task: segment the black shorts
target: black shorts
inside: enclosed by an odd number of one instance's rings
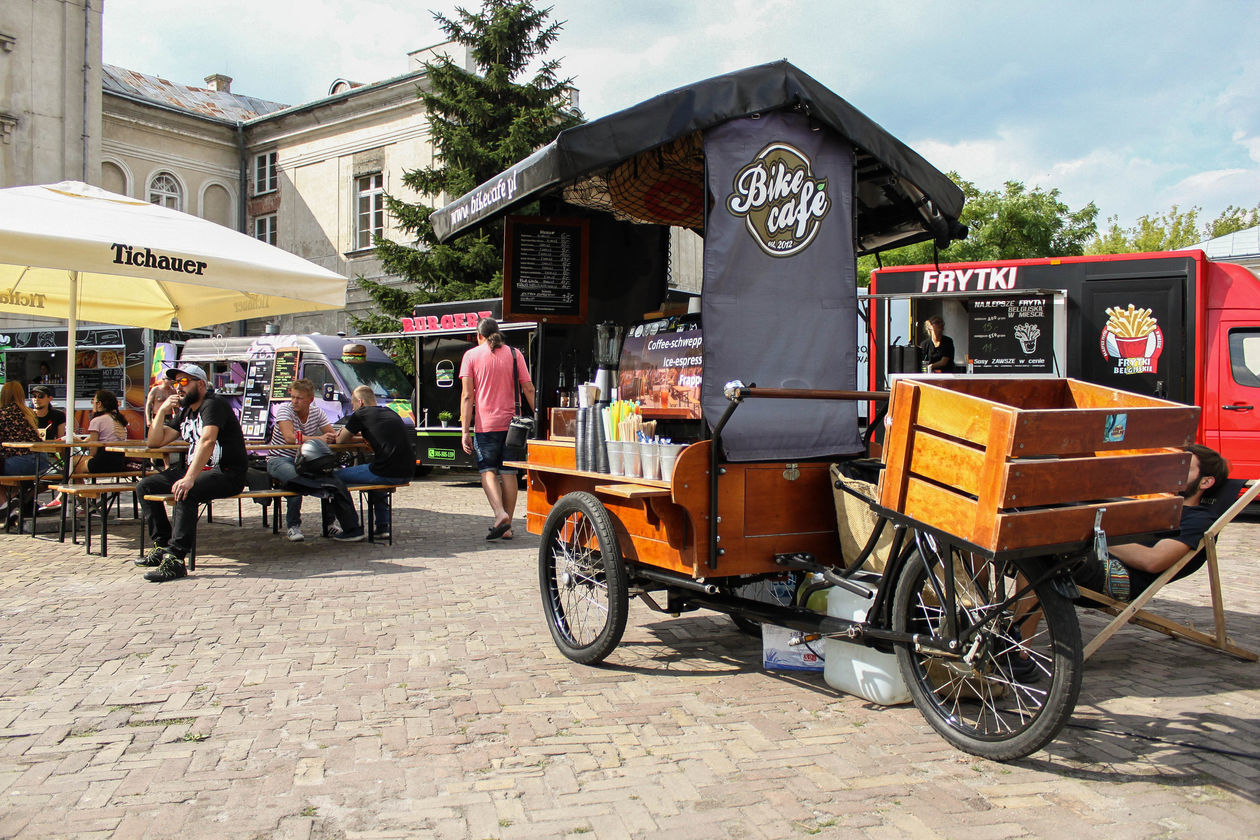
[[[87,466],[89,472],[95,473],[123,472],[126,467],[126,454],[122,452],[111,452],[99,449],[88,459]]]

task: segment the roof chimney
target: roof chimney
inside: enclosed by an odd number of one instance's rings
[[[205,77],[204,81],[211,89],[217,92],[230,93],[232,78],[222,74],[216,74]]]

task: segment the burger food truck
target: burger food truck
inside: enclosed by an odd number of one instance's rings
[[[1196,439],[1226,456],[1234,478],[1260,478],[1260,429],[1255,412],[1260,400],[1260,279],[1244,266],[1208,260],[1201,250],[879,268],[871,274],[870,341],[875,361],[870,367],[870,388],[878,387],[888,373],[918,372],[917,357],[894,342],[900,336],[920,336],[926,318],[941,314],[957,351],[955,361],[977,374],[1074,377],[1102,385],[1201,407]],[[907,300],[911,306],[894,315],[892,303]]]
[[[462,391],[459,372],[463,354],[477,346],[476,329],[481,318],[502,319],[502,302],[499,298],[416,305],[412,315],[400,318],[400,331],[362,336],[373,341],[400,340],[411,343],[414,375],[416,450],[417,465],[423,470],[439,467],[475,470],[475,457],[464,452],[461,445],[460,402]],[[507,344],[521,351],[530,369],[532,379],[537,379],[536,365],[532,361],[537,325],[531,322],[503,323],[499,326]]]
[[[775,624],[825,644],[828,684],[884,704],[909,696],[935,730],[961,750],[1000,760],[1027,755],[1052,740],[1074,709],[1081,681],[1081,638],[1068,571],[1102,531],[1114,542],[1176,526],[1190,456],[1175,448],[1192,440],[1199,409],[1070,379],[1007,377],[898,377],[887,391],[856,390],[856,256],[927,239],[943,245],[966,234],[958,219],[964,196],[943,174],[836,94],[785,61],[700,81],[559,134],[552,143],[437,211],[430,218],[441,241],[505,218],[503,319],[538,322],[538,367],[546,377],[573,351],[596,369],[593,383],[582,382],[572,423],[556,422],[519,457],[527,472],[526,527],[542,537],[538,560],[541,603],[553,640],[565,657],[594,666],[614,653],[624,633],[631,594],[652,610],[673,614],[703,608],[729,613],[743,629]],[[674,225],[703,235],[703,287],[698,314],[673,312],[667,302],[667,233]],[[865,457],[856,403],[892,397],[882,460]],[[875,520],[868,533],[836,513],[851,498]],[[1016,630],[1036,612],[1040,629],[1024,638]],[[766,593],[796,591],[787,603]]]

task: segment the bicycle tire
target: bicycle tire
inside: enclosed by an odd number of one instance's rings
[[[539,554],[539,579],[544,611],[555,645],[566,657],[581,664],[592,665],[603,661],[621,642],[628,616],[628,579],[611,515],[595,496],[586,492],[573,492],[561,497],[553,507],[543,526]]]
[[[1070,718],[1079,696],[1082,665],[1081,631],[1072,603],[1046,579],[1032,587],[1034,599],[1006,608],[982,625],[975,637],[962,645],[963,656],[953,656],[905,642],[895,645],[900,671],[917,708],[936,731],[959,750],[997,761],[1009,761],[1034,753],[1052,740]],[[917,548],[908,559],[898,579],[893,605],[893,629],[943,639],[945,576],[939,552],[928,565]],[[949,552],[954,566],[954,598],[960,627],[1006,599],[1037,570],[1034,561],[971,561],[971,555]],[[1025,640],[1019,629],[1036,603],[1043,613],[1035,633]]]

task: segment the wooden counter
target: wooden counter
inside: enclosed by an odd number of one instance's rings
[[[539,534],[553,505],[565,494],[578,491],[593,493],[610,513],[624,559],[704,578],[780,571],[772,559],[778,553],[807,552],[830,564],[840,562],[840,550],[828,463],[724,463],[719,478],[719,540],[723,553],[714,569],[708,565],[709,475],[709,443],[690,444],[678,457],[671,482],[576,470],[574,445],[561,441],[530,441],[527,461],[505,464],[528,471],[527,530]]]

